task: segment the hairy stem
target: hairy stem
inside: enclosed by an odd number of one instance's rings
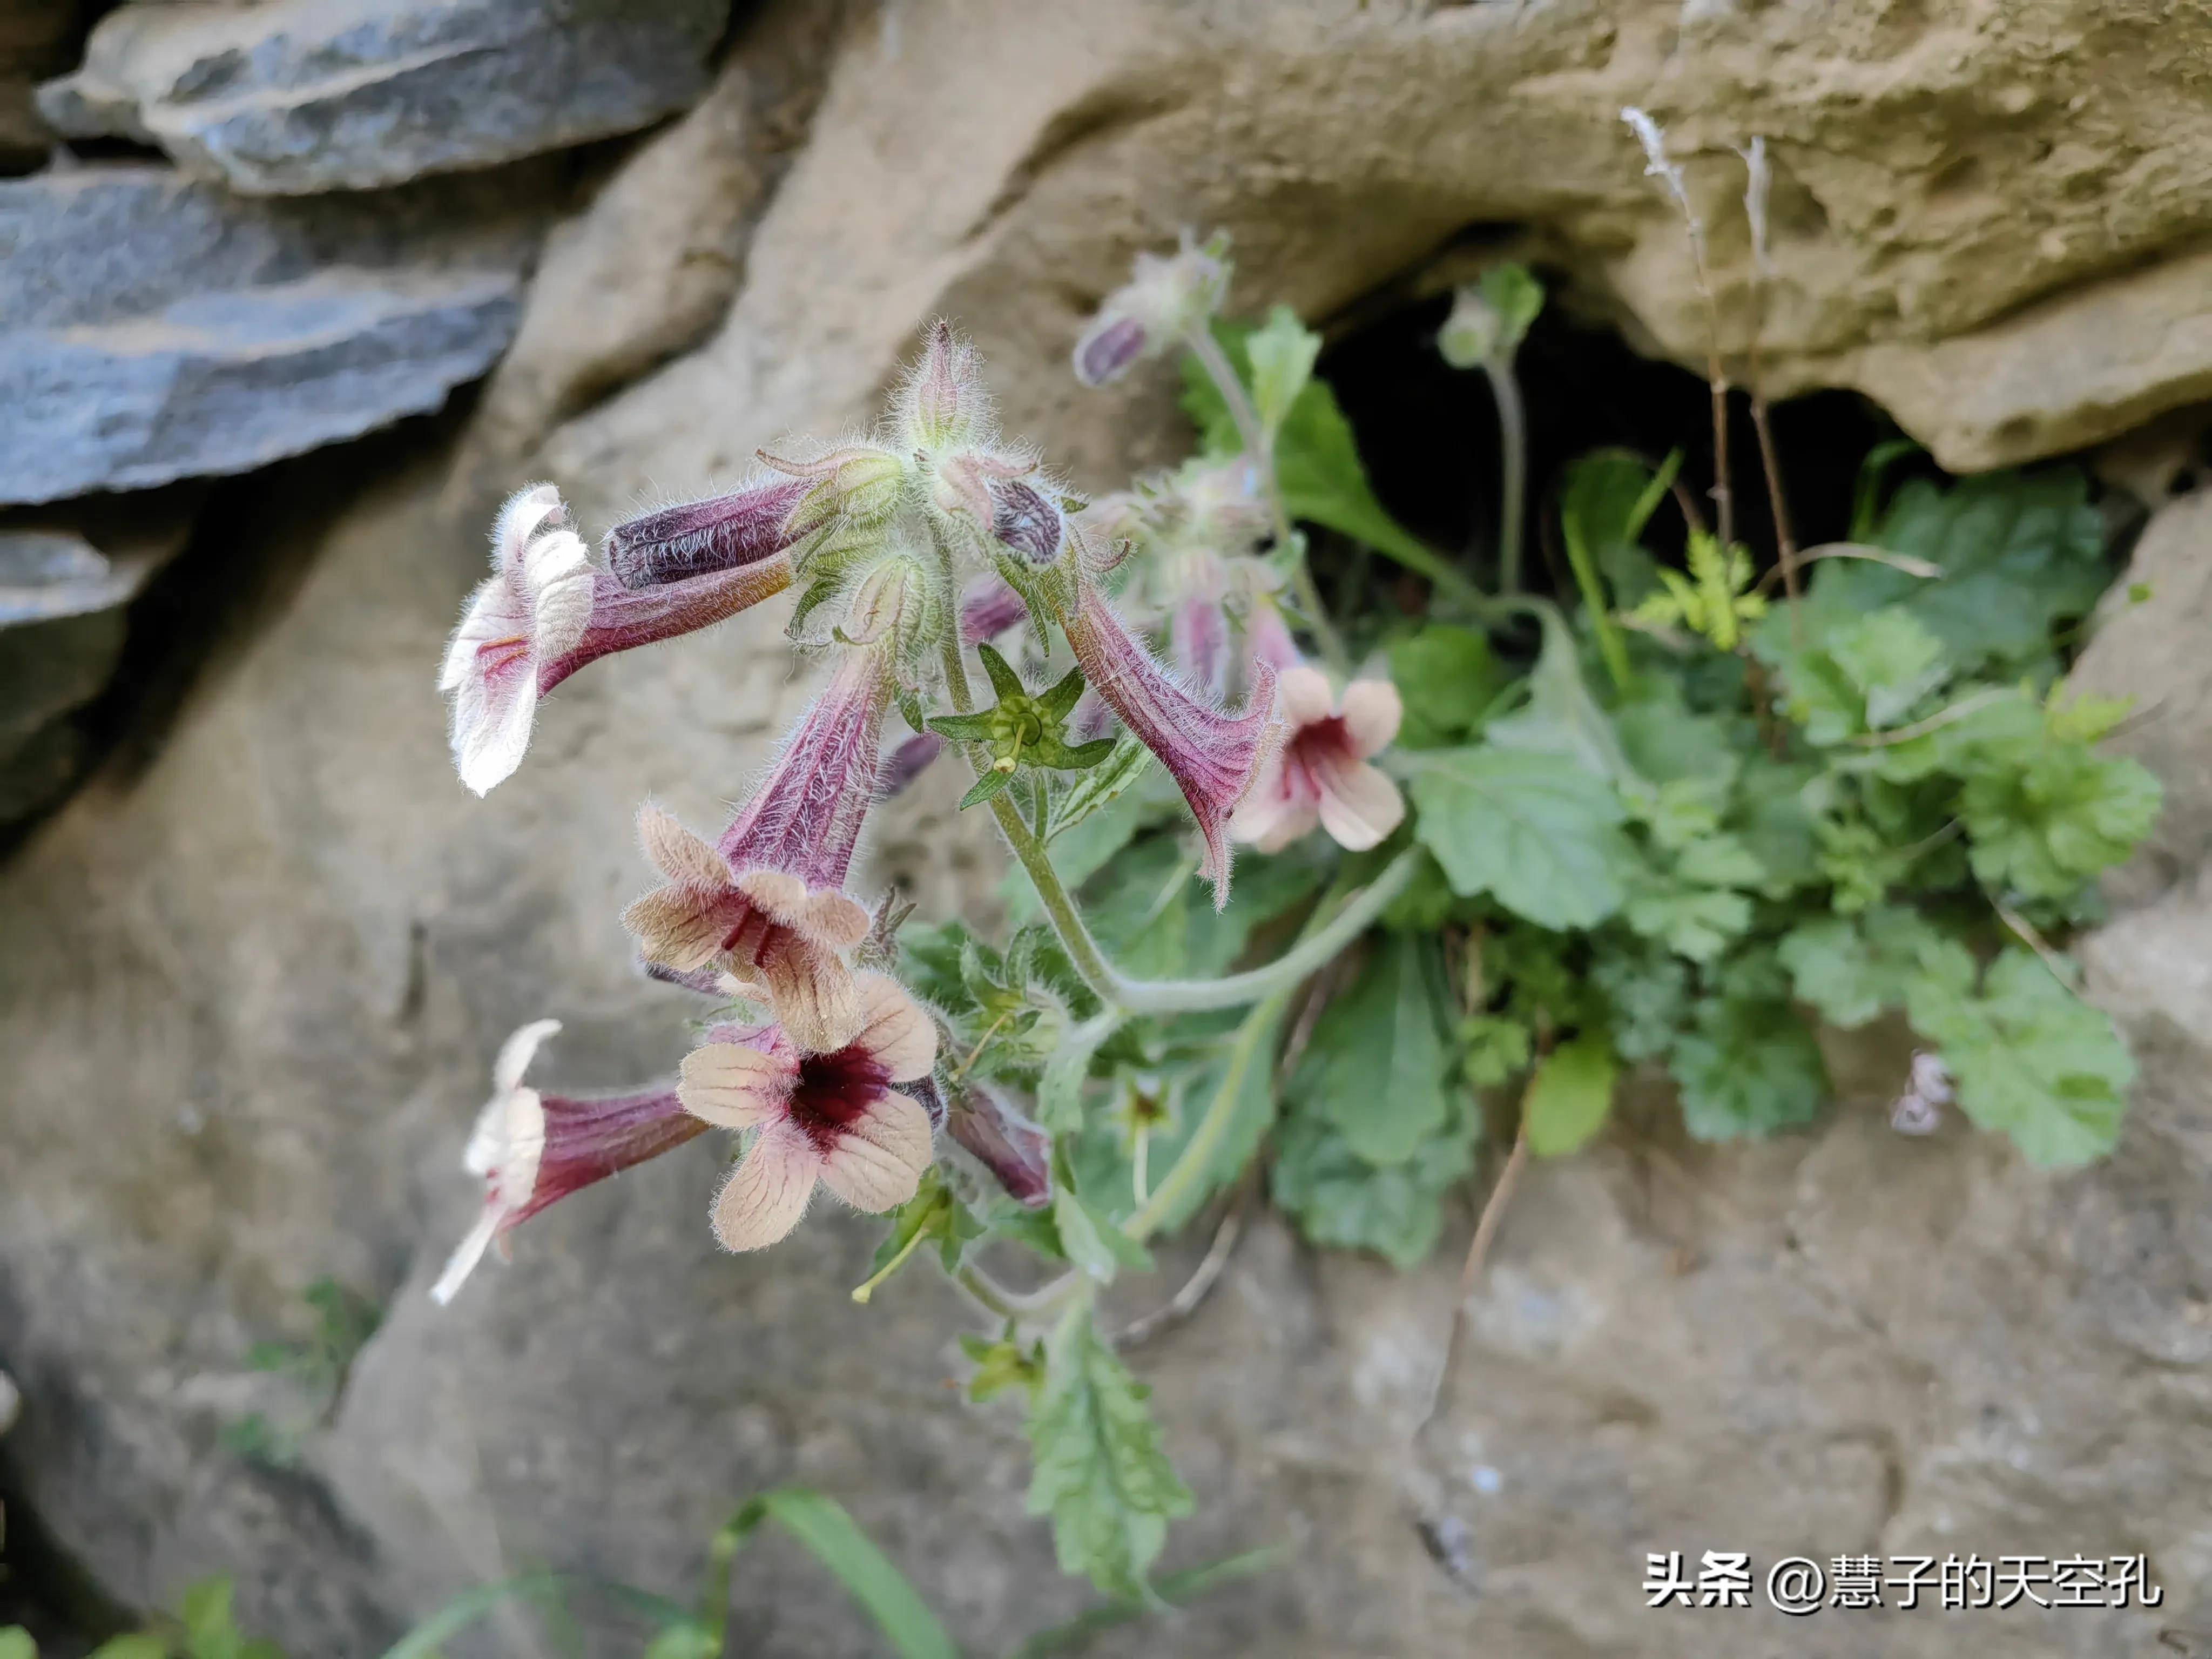
[[[1294,986],[1287,984],[1267,995],[1251,1009],[1236,1032],[1219,1087],[1198,1126],[1146,1202],[1121,1224],[1124,1234],[1140,1242],[1160,1227],[1210,1171],[1235,1117],[1237,1106],[1265,1040],[1285,1012]]]
[[[1349,659],[1341,641],[1321,600],[1286,508],[1274,462],[1273,445],[1238,374],[1206,322],[1202,322],[1185,331],[1184,339],[1223,398],[1257,475],[1272,517],[1275,540],[1284,550],[1297,550],[1291,580],[1299,606],[1327,661],[1340,673],[1349,672]]]
[[[1518,593],[1522,588],[1523,524],[1527,463],[1527,432],[1524,404],[1510,359],[1490,358],[1484,364],[1494,396],[1499,420],[1501,476],[1498,557],[1500,593],[1508,596]]]

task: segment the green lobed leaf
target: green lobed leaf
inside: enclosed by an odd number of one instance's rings
[[[1408,1158],[1449,1117],[1443,1029],[1449,1012],[1437,941],[1405,933],[1383,935],[1349,988],[1335,997],[1317,1019],[1287,1094],[1295,1105],[1332,1121],[1354,1152],[1371,1164],[1386,1164]]]
[[[1036,1395],[1026,1427],[1033,1454],[1033,1475],[1027,1502],[1030,1514],[1052,1517],[1059,1565],[1064,1572],[1085,1574],[1106,1595],[1141,1598],[1146,1590],[1150,1569],[1164,1547],[1168,1521],[1191,1513],[1194,1498],[1173,1469],[1145,1404],[1149,1390],[1134,1380],[1097,1334],[1088,1304],[1078,1303],[1065,1313],[1045,1344],[1045,1382]]]
[[[1430,1254],[1442,1229],[1442,1197],[1472,1170],[1478,1124],[1472,1113],[1456,1105],[1448,1121],[1407,1158],[1381,1168],[1359,1157],[1335,1124],[1315,1114],[1292,1114],[1279,1133],[1270,1188],[1274,1202],[1296,1219],[1304,1235],[1315,1245],[1373,1251],[1402,1270],[1415,1267]]]
[[[1817,1042],[1787,1000],[1723,994],[1709,997],[1698,1006],[1690,1028],[1677,1037],[1669,1056],[1669,1066],[1679,1088],[1686,1127],[1698,1139],[1718,1140],[1760,1136],[1809,1121],[1817,1115],[1829,1085]]]
[[[1905,906],[1882,905],[1852,918],[1824,915],[1802,922],[1781,940],[1777,953],[1790,974],[1796,997],[1814,1007],[1829,1024],[1848,1029],[1866,1024],[1887,1008],[1898,1006],[1943,939],[1936,928],[1917,911]]]
[[[1622,939],[1610,932],[1599,936],[1589,976],[1607,1000],[1610,1015],[1609,1025],[1614,1046],[1624,1058],[1632,1061],[1656,1059],[1667,1052],[1689,1018],[1692,1004],[1690,967],[1683,959],[1654,944]]]
[[[1590,927],[1618,910],[1626,896],[1626,878],[1637,867],[1637,854],[1620,827],[1626,813],[1613,786],[1565,756],[1479,746],[1422,755],[1408,788],[1419,813],[1415,833],[1441,865],[1455,891],[1468,897],[1488,893],[1507,909],[1553,930]]]
[[[1540,1061],[1525,1094],[1522,1107],[1530,1151],[1539,1157],[1561,1156],[1579,1150],[1600,1130],[1608,1115],[1619,1066],[1612,1045],[1602,1037],[1586,1035],[1559,1044]]]
[[[1485,738],[1496,748],[1565,756],[1630,793],[1641,792],[1647,784],[1626,761],[1611,720],[1587,688],[1574,635],[1555,607],[1546,605],[1540,612],[1544,641],[1536,663],[1527,678],[1528,701],[1519,711],[1486,720]]]
[[[2018,769],[1985,770],[1966,779],[1959,809],[1971,842],[1971,865],[1978,878],[1994,888],[2044,899],[2063,898],[2101,871],[2126,859],[2155,822],[2163,794],[2157,778],[2131,758],[2098,757],[2086,746],[2047,743]]]
[[[2112,1150],[2118,1137],[2136,1066],[2109,1017],[2081,1000],[2031,951],[2011,946],[1990,966],[1978,990],[1970,985],[1971,963],[1953,959],[1924,970],[1908,990],[1905,1010],[1914,1027],[1935,1043],[1953,1076],[1959,1106],[1978,1127],[2009,1135],[2030,1163],[2042,1168],[2073,1168]]]

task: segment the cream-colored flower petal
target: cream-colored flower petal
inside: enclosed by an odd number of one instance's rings
[[[716,956],[727,929],[716,905],[690,890],[673,884],[653,890],[627,906],[620,917],[623,927],[635,937],[644,958],[683,973],[708,965]]]
[[[847,1126],[846,1133],[861,1137],[896,1157],[918,1171],[927,1168],[933,1159],[933,1135],[927,1109],[905,1094],[886,1090],[867,1110]]]
[[[710,1212],[714,1232],[726,1249],[744,1252],[772,1245],[788,1235],[805,1212],[823,1166],[821,1158],[803,1134],[777,1126],[763,1131],[715,1198]]]
[[[1351,851],[1363,851],[1376,846],[1395,830],[1404,816],[1404,800],[1395,783],[1378,769],[1364,762],[1341,762],[1321,769],[1318,814],[1322,825],[1340,845]]]
[[[541,530],[565,512],[556,487],[549,482],[525,487],[506,500],[495,520],[492,534],[492,561],[494,568],[512,580],[521,578],[530,544]]]
[[[524,648],[508,643],[484,655],[481,647],[471,647],[477,653],[453,687],[449,734],[457,770],[465,784],[481,797],[515,771],[527,750],[538,699],[535,661]]]
[[[865,908],[841,890],[810,889],[801,878],[783,871],[750,870],[736,877],[737,888],[776,922],[799,930],[820,944],[831,948],[848,948],[866,939],[872,920]]]
[[[879,1214],[912,1200],[919,1186],[919,1170],[901,1153],[856,1133],[842,1135],[821,1163],[821,1181],[836,1194],[857,1209]]]
[[[678,1097],[687,1112],[718,1127],[734,1129],[757,1128],[784,1119],[798,1070],[795,1055],[769,1052],[742,1042],[708,1042],[687,1054],[679,1069]]]
[[[541,660],[556,659],[576,647],[588,627],[593,610],[594,582],[586,547],[573,532],[562,530],[538,537],[526,554],[525,577],[532,600],[532,647]]]
[[[852,970],[836,954],[785,928],[769,948],[763,951],[757,965],[776,1017],[799,1047],[814,1053],[831,1053],[852,1042],[863,1024],[862,1006]]]
[[[649,861],[673,883],[704,893],[725,892],[732,886],[732,873],[726,862],[714,846],[692,832],[672,815],[648,802],[640,808],[637,823],[640,842]]]
[[[493,1093],[497,1096],[516,1089],[541,1043],[562,1030],[560,1020],[543,1018],[529,1023],[514,1031],[501,1046],[492,1068]]]
[[[503,1211],[488,1206],[449,1258],[430,1292],[433,1300],[441,1306],[448,1304],[485,1254],[503,1218]]]
[[[908,1081],[928,1075],[935,1061],[938,1034],[934,1021],[893,978],[872,969],[857,975],[860,1024],[852,1042],[866,1049],[894,1082]]]
[[[1346,689],[1340,710],[1357,757],[1365,760],[1388,747],[1397,734],[1402,718],[1402,702],[1397,689],[1386,680],[1364,679],[1353,681]]]
[[[1281,671],[1277,689],[1278,708],[1283,719],[1294,728],[1309,725],[1328,717],[1334,711],[1334,700],[1328,680],[1321,671],[1302,665]]]

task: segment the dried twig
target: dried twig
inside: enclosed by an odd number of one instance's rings
[[[1241,1237],[1251,1188],[1249,1182],[1242,1188],[1218,1226],[1205,1257],[1184,1284],[1166,1303],[1121,1327],[1112,1337],[1115,1346],[1127,1346],[1141,1343],[1189,1317],[1208,1295],[1225,1269]]]

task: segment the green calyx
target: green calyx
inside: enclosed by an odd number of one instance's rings
[[[1115,747],[1111,738],[1072,745],[1066,741],[1065,723],[1085,688],[1081,669],[1073,669],[1048,690],[1032,695],[1012,668],[992,646],[984,643],[976,648],[999,700],[994,707],[971,714],[930,718],[929,728],[953,741],[981,745],[991,754],[991,764],[960,804],[963,809],[985,802],[1004,791],[1022,766],[1071,771],[1085,769],[1103,761]]]

